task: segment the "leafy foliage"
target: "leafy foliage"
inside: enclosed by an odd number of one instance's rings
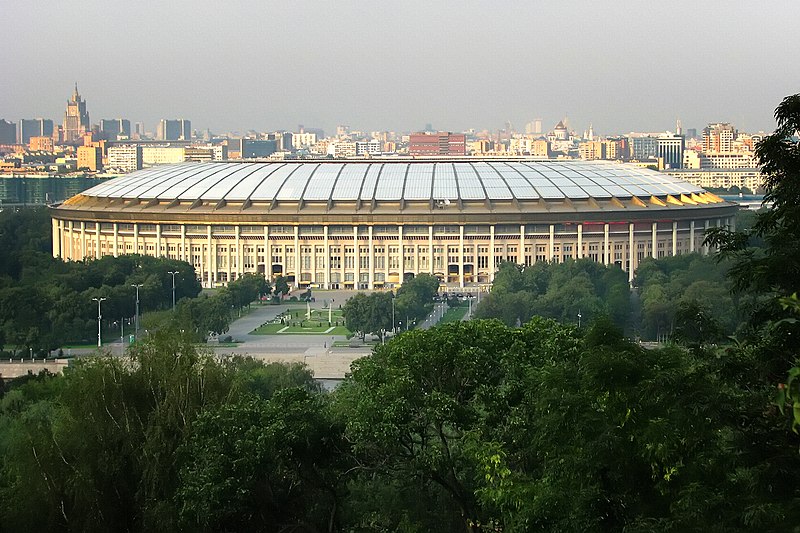
[[[526,323],[533,315],[558,319],[566,323],[577,323],[577,314],[581,314],[586,324],[602,315],[608,315],[621,327],[627,322],[629,314],[629,292],[627,275],[616,266],[604,266],[588,259],[560,263],[548,263],[538,262],[526,267],[510,263],[501,264],[495,276],[491,294],[482,300],[475,313],[476,318],[498,318],[508,325]]]

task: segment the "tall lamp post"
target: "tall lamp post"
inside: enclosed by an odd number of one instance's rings
[[[393,293],[392,296],[392,332],[394,336],[396,334],[395,321],[395,297]]]
[[[99,349],[102,346],[101,339],[101,317],[102,319],[101,310],[101,302],[106,300],[108,298],[102,297],[98,298],[92,298],[92,300],[97,302],[98,310],[98,314],[97,318],[98,320],[98,324],[97,345]]]
[[[139,306],[140,302],[139,297],[139,290],[144,284],[134,284],[130,285],[136,289],[135,312],[135,338],[138,342],[139,322]]]
[[[175,308],[175,275],[181,273],[178,271],[170,271],[167,273],[172,275],[172,309],[174,312]]]

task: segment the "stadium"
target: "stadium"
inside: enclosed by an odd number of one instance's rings
[[[703,251],[703,232],[710,227],[733,225],[736,206],[696,186],[655,171],[610,162],[455,159],[439,160],[378,159],[187,163],[147,168],[90,188],[51,209],[54,256],[73,261],[110,255],[139,254],[184,260],[193,264],[204,287],[221,286],[247,272],[263,273],[269,277],[287,276],[296,287],[369,289],[390,288],[419,273],[436,274],[448,291],[475,292],[490,286],[497,265],[505,260],[527,265],[537,262],[584,258],[624,268],[631,280],[640,260]]]

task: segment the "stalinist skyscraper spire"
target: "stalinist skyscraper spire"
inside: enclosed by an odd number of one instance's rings
[[[80,139],[85,132],[90,130],[89,116],[86,110],[86,102],[80,98],[76,82],[73,94],[68,102],[64,118],[63,128],[64,132],[64,142],[70,143]]]

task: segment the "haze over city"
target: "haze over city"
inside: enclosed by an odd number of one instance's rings
[[[193,127],[215,131],[295,129],[298,124],[332,131],[338,123],[365,130],[414,131],[430,123],[435,129],[457,131],[469,128],[499,129],[509,120],[517,130],[535,118],[542,118],[546,129],[565,116],[577,130],[593,122],[596,132],[664,131],[681,119],[685,127],[701,127],[713,121],[730,121],[746,131],[771,130],[774,103],[800,86],[800,69],[787,64],[787,37],[795,35],[800,6],[795,2],[774,2],[767,10],[746,2],[594,3],[435,3],[412,1],[389,5],[360,2],[317,3],[173,2],[148,5],[91,1],[5,4],[17,23],[6,25],[0,37],[5,54],[0,59],[2,71],[15,73],[0,80],[0,117],[59,117],[76,80],[93,118],[124,116],[152,127],[163,116],[192,118]]]

